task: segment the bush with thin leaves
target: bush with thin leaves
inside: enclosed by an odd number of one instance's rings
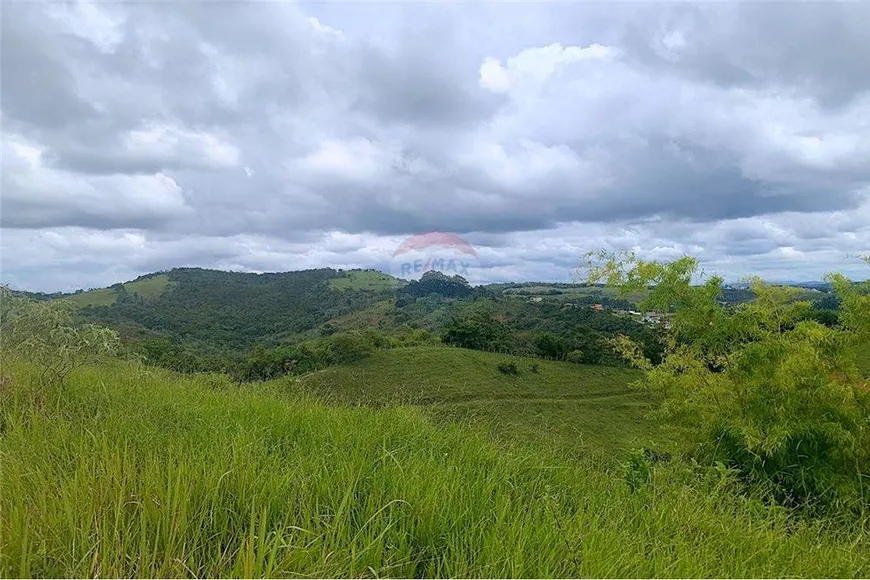
[[[585,357],[584,353],[580,350],[575,349],[566,354],[565,361],[576,364],[583,364],[585,361]]]
[[[659,397],[661,414],[670,419],[693,454],[711,462],[720,461],[737,471],[745,482],[785,505],[815,508],[841,502],[866,507],[870,489],[870,390],[858,370],[856,351],[870,333],[870,294],[868,288],[836,275],[829,277],[842,302],[841,325],[825,326],[807,316],[812,305],[799,299],[800,289],[770,285],[757,278],[750,280],[756,298],[751,302],[728,306],[718,300],[724,281],[717,276],[704,279],[698,261],[688,256],[672,262],[645,261],[631,254],[587,254],[588,281],[612,283],[625,291],[648,290],[643,309],[673,312],[665,356],[659,365],[643,357],[641,347],[624,336],[611,341],[616,350],[647,374],[641,385]]]
[[[64,301],[36,301],[14,296],[6,287],[0,293],[0,350],[3,354],[3,365],[5,369],[12,358],[30,361],[39,369],[41,382],[47,385],[60,385],[72,371],[84,365],[99,362],[117,354],[121,345],[117,331],[90,324],[77,326],[74,321],[74,306]]]

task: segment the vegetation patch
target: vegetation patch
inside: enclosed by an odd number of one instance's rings
[[[375,270],[353,270],[346,271],[338,277],[331,279],[329,283],[331,287],[336,290],[391,290],[397,287],[399,281],[394,277]]]
[[[560,455],[615,457],[635,446],[668,447],[667,439],[656,424],[645,417],[652,410],[648,396],[627,386],[642,375],[631,369],[582,365],[517,357],[505,362],[504,355],[443,346],[428,346],[380,351],[352,365],[337,366],[287,381],[288,387],[333,405],[414,406],[440,422],[462,422],[493,436],[502,444],[558,451]],[[497,366],[507,362],[516,365],[518,376],[509,378],[497,370]],[[537,365],[537,372],[521,372],[531,364]]]
[[[33,405],[31,375],[27,364],[15,366],[13,388],[2,391],[2,485],[0,489],[0,573],[20,577],[350,577],[373,576],[410,577],[782,577],[860,577],[870,574],[870,547],[857,524],[793,520],[784,511],[735,495],[734,481],[726,474],[661,463],[626,480],[621,472],[611,473],[590,462],[564,461],[544,453],[501,449],[463,427],[432,423],[415,409],[330,407],[282,391],[281,383],[238,387],[214,375],[182,377],[163,371],[119,363],[76,372],[63,390]]]

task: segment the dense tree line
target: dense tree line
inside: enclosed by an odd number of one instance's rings
[[[443,298],[465,298],[486,292],[481,289],[472,288],[464,278],[458,275],[449,276],[437,271],[429,271],[424,273],[420,279],[412,281],[397,291],[397,306],[404,306],[419,298],[430,295],[436,295]]]
[[[201,342],[228,349],[248,348],[265,341],[274,341],[308,330],[333,318],[360,309],[380,298],[379,292],[350,290],[337,291],[330,288],[329,281],[339,276],[337,271],[330,269],[268,274],[253,274],[194,269],[178,269],[168,272],[171,285],[158,297],[147,300],[127,292],[120,285],[118,299],[111,306],[90,306],[82,309],[81,314],[87,319],[106,325],[134,324],[181,341]]]
[[[514,285],[514,295],[504,295],[504,284],[472,287],[463,277],[427,271],[420,279],[394,289],[364,290],[331,288],[330,281],[345,275],[340,271],[325,269],[260,275],[187,268],[166,272],[171,284],[157,297],[146,299],[118,284],[113,287],[117,297],[111,306],[88,306],[79,311],[86,321],[110,326],[119,331],[123,340],[153,363],[186,372],[223,371],[243,380],[258,379],[337,363],[342,357],[329,355],[346,338],[348,328],[335,319],[362,310],[380,300],[394,298],[394,305],[379,322],[377,329],[390,339],[386,341],[365,339],[377,349],[412,331],[425,331],[447,344],[469,348],[593,364],[623,365],[625,360],[615,352],[609,340],[622,334],[641,344],[645,356],[657,362],[663,350],[660,330],[612,312],[637,308],[633,301],[601,291],[532,303],[522,294],[537,283]],[[751,289],[732,289],[722,288],[718,299],[737,305],[753,294]],[[836,314],[822,307],[810,315],[823,324],[836,324]],[[574,284],[550,284],[553,295],[578,287]],[[313,337],[328,338],[337,337],[314,345]],[[604,312],[588,307],[602,303]]]
[[[561,360],[566,360],[573,352],[572,361],[588,364],[623,365],[624,361],[609,344],[609,340],[618,335],[630,336],[644,346],[644,351],[651,359],[659,359],[663,348],[659,332],[654,328],[645,326],[625,316],[619,316],[611,312],[552,304],[535,305],[516,300],[503,300],[499,302],[486,301],[456,314],[442,329],[443,340],[449,344],[468,348]]]

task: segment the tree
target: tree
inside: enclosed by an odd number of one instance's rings
[[[585,360],[585,354],[580,350],[572,350],[566,354],[565,359],[568,362],[576,364],[583,364]]]
[[[826,326],[810,318],[811,304],[798,299],[801,290],[770,285],[757,278],[751,280],[754,301],[725,306],[716,301],[722,290],[722,279],[714,276],[695,284],[703,276],[698,261],[688,256],[672,262],[645,261],[631,254],[587,254],[588,281],[603,281],[627,291],[650,288],[642,308],[673,312],[662,362],[655,364],[644,356],[639,345],[624,336],[612,343],[630,362],[647,372],[641,386],[658,395],[662,415],[672,421],[693,454],[705,460],[721,461],[738,471],[746,483],[765,491],[785,506],[820,506],[836,500],[866,500],[870,483],[870,390],[858,371],[856,351],[870,336],[870,295],[866,286],[859,286],[836,274],[830,278],[842,305],[840,326]]]
[[[513,337],[506,325],[493,317],[490,313],[483,311],[474,311],[466,316],[455,318],[445,326],[441,339],[448,344],[465,348],[489,351],[508,352],[512,349]]]
[[[464,278],[458,275],[448,276],[438,271],[426,271],[419,281],[411,281],[397,292],[399,306],[405,305],[417,298],[432,294],[436,294],[441,297],[448,298],[463,298],[472,294],[472,288]]]
[[[540,355],[544,357],[558,360],[562,360],[571,349],[567,341],[560,337],[548,332],[544,332],[536,335],[533,342]]]

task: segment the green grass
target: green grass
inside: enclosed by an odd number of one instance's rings
[[[117,294],[114,290],[107,288],[102,288],[74,294],[63,296],[63,299],[68,301],[78,306],[111,306],[116,300]]]
[[[628,386],[641,375],[628,369],[582,365],[503,355],[450,347],[417,347],[383,351],[353,365],[334,367],[296,379],[296,383],[309,393],[331,402],[380,406],[417,406],[431,416],[472,423],[508,443],[545,445],[572,454],[599,452],[610,455],[637,446],[648,445],[661,438],[661,431],[645,417],[649,409],[648,399]],[[504,361],[515,361],[520,372],[516,377],[504,375],[497,370],[497,364]],[[533,364],[539,365],[537,374],[530,369]]]
[[[729,480],[671,465],[656,466],[647,485],[633,494],[619,475],[588,461],[563,461],[545,454],[501,449],[470,430],[433,423],[413,408],[327,407],[284,391],[282,382],[241,388],[215,376],[177,377],[167,372],[120,364],[74,374],[65,389],[38,391],[22,366],[2,391],[2,484],[0,490],[0,569],[4,577],[258,577],[262,576],[527,577],[765,577],[776,576],[857,577],[870,575],[870,551],[864,522],[801,521],[752,500],[740,500]]]
[[[109,306],[115,303],[118,293],[112,288],[101,288],[75,294],[66,295],[62,298],[78,306]],[[146,299],[153,299],[160,295],[171,284],[167,275],[157,275],[151,277],[125,283],[124,286],[127,291],[137,293]]]
[[[858,352],[858,363],[861,370],[862,370],[865,377],[870,378],[870,342],[864,344],[862,348]]]
[[[330,324],[339,330],[345,331],[350,330],[357,330],[371,328],[377,328],[383,323],[388,323],[391,317],[395,312],[395,301],[392,299],[377,302],[367,307],[345,315],[329,320]]]
[[[356,289],[357,290],[379,290],[396,288],[397,280],[391,276],[375,270],[353,270],[345,273],[343,277],[330,280],[330,284],[333,289],[338,290]]]
[[[128,291],[137,293],[145,299],[152,299],[157,297],[163,293],[171,283],[167,275],[163,274],[154,276],[123,284]]]

